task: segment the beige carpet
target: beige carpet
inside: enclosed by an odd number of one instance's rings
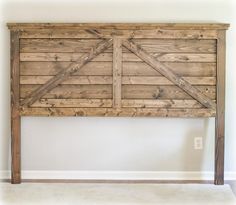
[[[60,183],[49,184],[39,183],[25,183],[18,185],[12,185],[8,183],[0,183],[0,205],[69,205],[154,205],[158,204],[164,205],[177,204],[186,205],[197,204],[222,205],[235,204],[235,198],[229,186],[228,185],[220,186],[197,184],[100,184],[102,183],[96,184],[68,183],[64,184]]]

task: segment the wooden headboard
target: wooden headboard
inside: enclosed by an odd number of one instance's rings
[[[20,116],[124,116],[133,117],[137,116],[154,117],[216,117],[216,150],[215,173],[215,184],[223,184],[224,180],[224,120],[225,34],[229,24],[99,24],[59,23],[55,24],[45,23],[8,23],[11,34],[11,104],[12,112],[11,116],[12,122],[12,183],[21,183],[20,168]]]

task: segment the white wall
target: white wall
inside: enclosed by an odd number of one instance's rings
[[[22,170],[74,170],[107,171],[111,170],[130,171],[213,171],[214,141],[214,119],[180,119],[142,118],[68,118],[38,118],[24,117],[22,121]],[[235,156],[236,152],[236,131],[235,127],[236,119],[236,83],[235,78],[236,74],[235,65],[236,41],[236,14],[236,5],[234,0],[154,0],[135,0],[106,0],[73,0],[43,0],[39,1],[29,0],[0,0],[0,36],[0,160],[0,171],[9,169],[10,118],[9,93],[10,82],[9,77],[9,33],[6,27],[6,22],[220,22],[231,23],[231,27],[227,34],[227,56],[226,131],[226,172],[236,172]],[[193,139],[196,135],[204,137],[204,150],[193,150]]]

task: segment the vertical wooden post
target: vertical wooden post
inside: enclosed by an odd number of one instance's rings
[[[121,84],[122,66],[122,39],[118,37],[114,37],[113,42],[113,107],[116,108],[120,108],[121,106]]]
[[[19,32],[17,31],[13,31],[12,29],[11,34],[11,54],[10,52],[11,58],[11,183],[15,184],[20,183],[21,183],[21,161],[20,157],[21,153],[21,148],[20,129],[20,122],[21,122],[19,110],[19,97],[20,93],[19,88],[19,39]]]
[[[217,94],[216,92],[217,98],[216,116],[215,123],[215,170],[214,183],[217,185],[223,185],[224,183],[224,154],[225,122],[225,34],[226,30],[218,30],[217,47]]]

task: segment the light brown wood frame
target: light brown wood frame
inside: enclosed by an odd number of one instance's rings
[[[176,117],[216,117],[215,132],[215,185],[224,184],[224,113],[225,77],[225,32],[229,25],[225,24],[34,24],[8,23],[11,34],[11,120],[12,180],[13,184],[21,183],[21,145],[20,126],[21,116],[127,116]],[[106,96],[99,99],[92,99],[88,97],[80,97],[74,98],[72,91],[69,97],[53,99],[46,97],[52,90],[65,84],[92,84],[96,85],[103,84],[112,85],[112,95],[107,91]],[[21,75],[21,61],[31,61],[32,58],[41,59],[48,61],[58,61],[58,57],[71,62],[62,68],[56,64],[57,72],[51,76],[45,76],[37,75],[32,77]],[[93,76],[75,75],[87,65],[102,53],[109,58],[108,49],[112,49],[112,76]],[[184,76],[181,66],[193,70],[193,64],[184,64],[180,66],[177,62],[174,66],[166,61],[173,58],[172,61],[187,62],[201,59],[214,60],[214,51],[216,55],[216,67],[214,72],[206,77],[195,77],[198,73],[188,76]],[[73,47],[74,39],[94,39],[98,39],[83,54],[67,57],[71,53],[64,53],[64,56],[57,54],[41,54],[34,55],[35,50],[58,51],[62,47],[67,52],[77,48]],[[127,67],[126,59],[131,62],[136,55],[145,65],[159,73],[158,76],[151,76],[125,75],[123,68]],[[161,87],[157,89],[158,93],[151,96],[145,94],[145,89],[155,85],[163,85],[163,89],[171,88],[173,97],[160,98]],[[216,99],[202,90],[200,85],[205,83],[216,86]],[[30,83],[37,84],[37,88],[30,91],[22,98],[22,86]],[[54,47],[31,47],[45,39],[52,39]],[[159,43],[156,47],[146,47],[138,43],[144,39],[151,42],[154,38]],[[132,92],[136,92],[134,87],[130,90],[129,85],[142,86],[144,97],[137,92],[139,97],[132,97]],[[154,48],[160,53],[154,54],[148,52]],[[58,42],[58,39],[73,39],[70,41]],[[215,40],[215,52],[212,40]],[[192,54],[193,50],[201,54]],[[71,46],[64,47],[64,42]],[[185,97],[180,98],[176,92]],[[178,56],[178,52],[187,53],[183,54]],[[23,53],[29,50],[33,53]],[[210,66],[204,64],[207,70]],[[134,64],[131,70],[135,69]],[[197,46],[198,42],[202,45]],[[170,49],[173,53],[169,54]]]

